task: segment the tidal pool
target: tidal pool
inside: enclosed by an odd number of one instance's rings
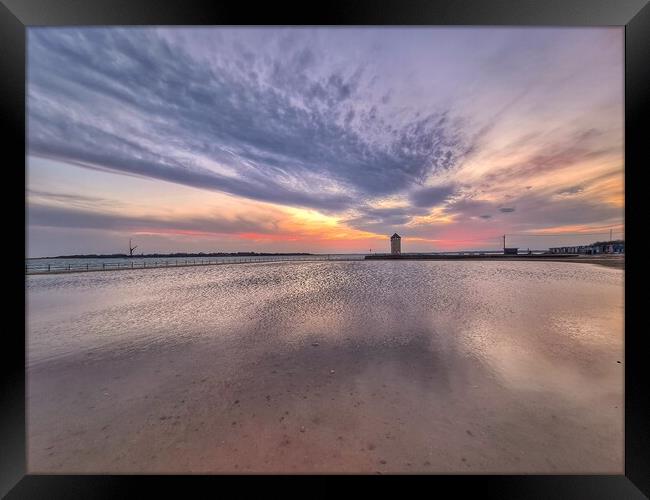
[[[594,265],[558,262],[414,261],[287,262],[27,276],[28,469],[32,473],[334,472],[361,473],[623,473],[624,309],[623,271]]]

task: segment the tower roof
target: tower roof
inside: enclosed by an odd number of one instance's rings
[[[391,237],[391,239],[398,238],[402,239],[401,238],[397,233],[394,233]]]

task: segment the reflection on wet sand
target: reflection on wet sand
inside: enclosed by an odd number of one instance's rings
[[[621,473],[623,469],[623,272],[584,264],[520,262],[326,262],[239,265],[232,268],[151,270],[146,272],[30,277],[28,281],[30,367],[28,373],[28,459],[30,472],[346,472],[375,473],[495,472],[500,473],[552,472]],[[129,293],[144,286],[148,294]]]

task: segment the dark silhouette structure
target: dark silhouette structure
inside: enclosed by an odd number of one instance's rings
[[[129,256],[132,257],[133,257],[133,251],[137,248],[137,244],[136,246],[132,246],[132,243],[130,238],[129,243]]]
[[[391,245],[391,254],[394,255],[400,255],[401,253],[401,237],[396,233],[395,233],[390,237]]]

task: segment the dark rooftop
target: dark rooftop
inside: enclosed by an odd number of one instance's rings
[[[402,238],[396,233],[394,233],[391,237],[391,239],[398,238]]]

